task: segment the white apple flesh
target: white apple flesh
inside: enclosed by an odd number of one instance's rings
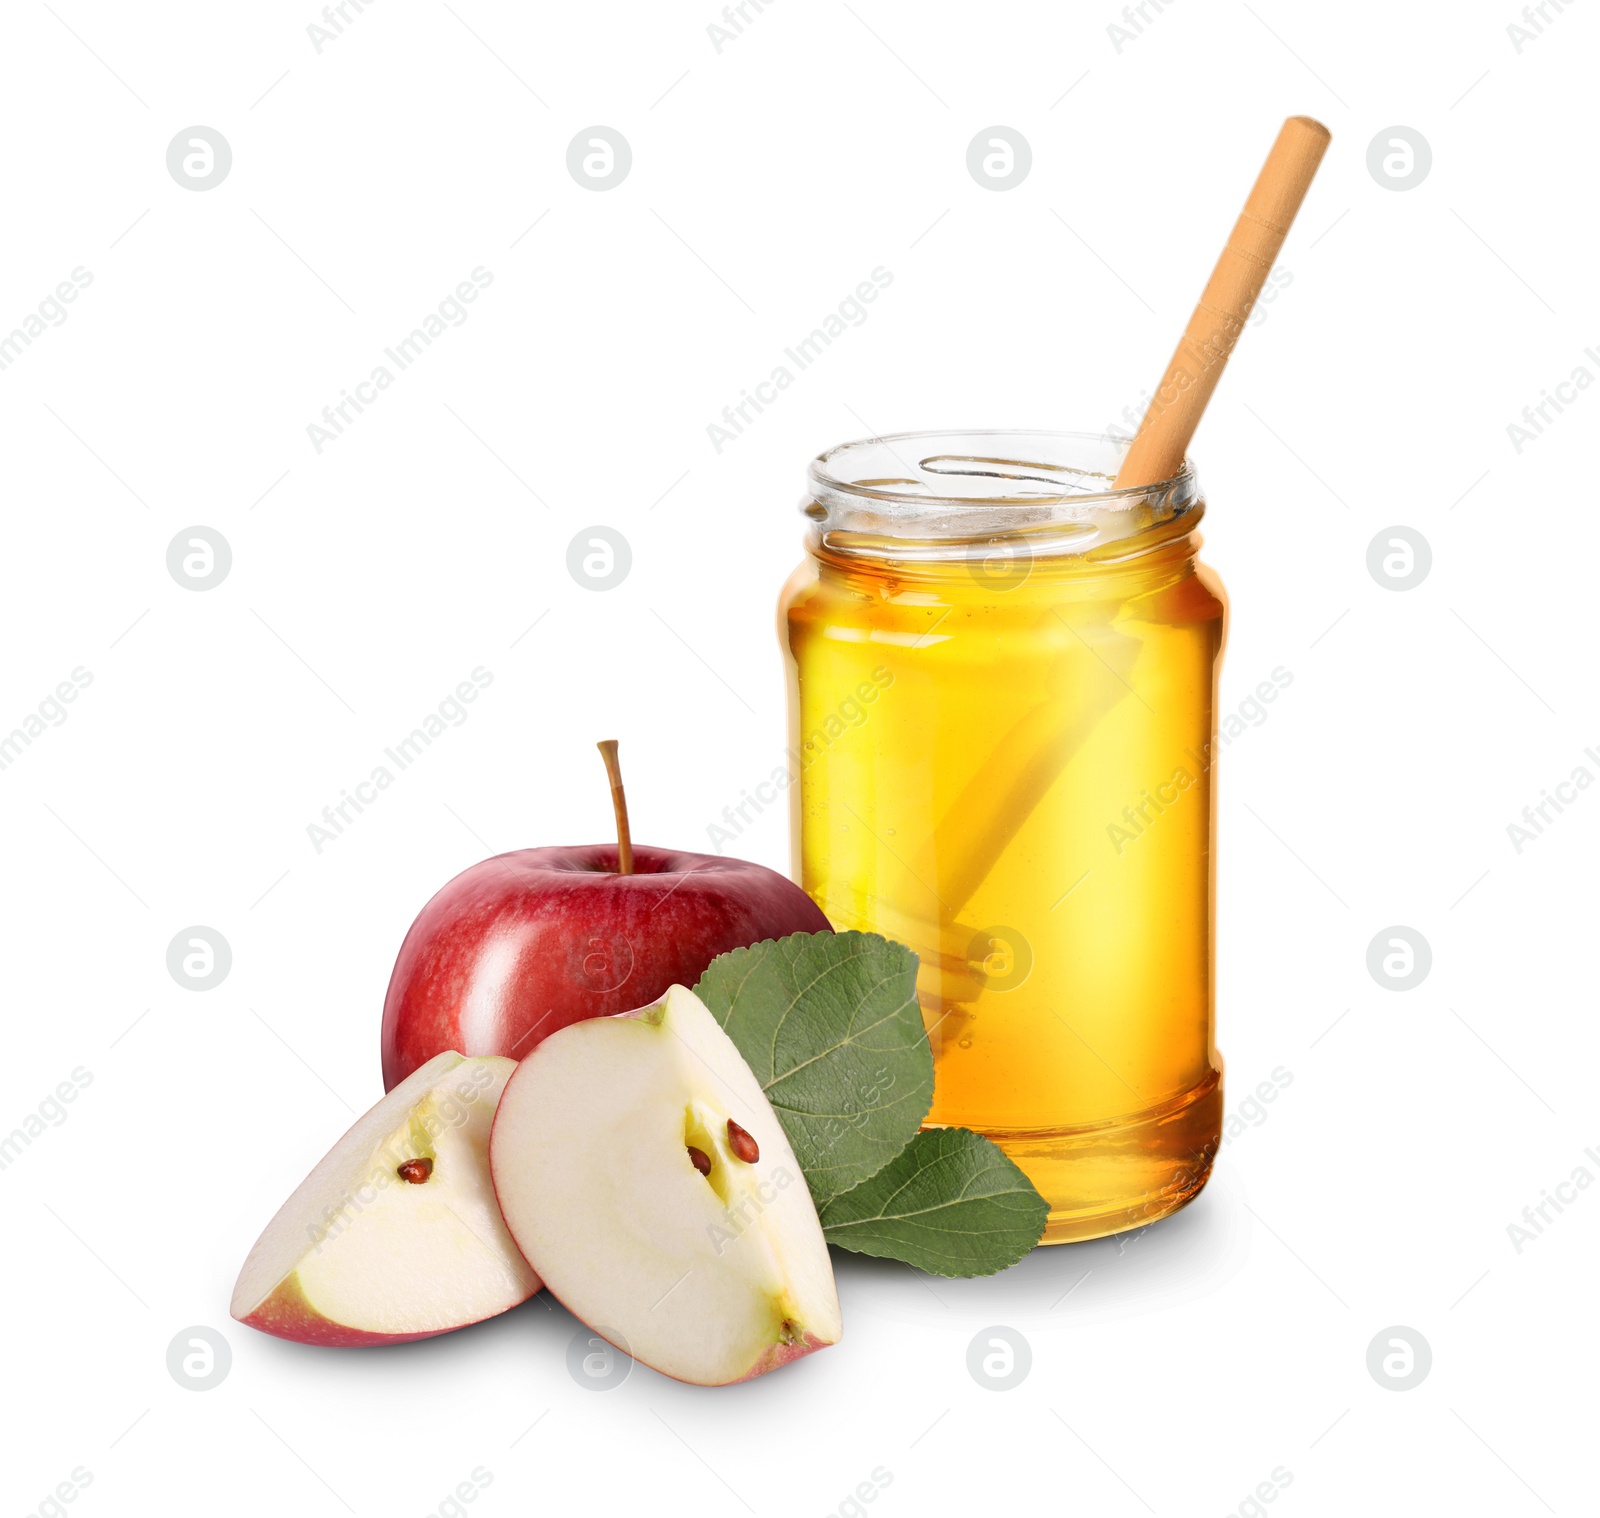
[[[271,1220],[245,1262],[233,1294],[231,1315],[248,1325],[293,1341],[334,1345],[395,1343],[429,1337],[499,1314],[532,1296],[540,1285],[501,1221],[488,1171],[487,1147],[495,1110],[515,1062],[493,1055],[472,1059],[448,1051],[435,1056],[394,1088],[342,1137]]]
[[[674,985],[659,1002],[636,1011],[574,1023],[547,1037],[520,1063],[504,1090],[491,1136],[490,1165],[501,1212],[519,1248],[545,1284],[580,1320],[643,1363],[682,1381],[715,1386],[749,1379],[839,1340],[842,1325],[828,1250],[804,1176],[757,1078],[695,994]]]

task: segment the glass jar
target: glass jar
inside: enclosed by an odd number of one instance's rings
[[[810,465],[808,558],[786,586],[779,616],[790,682],[790,732],[800,780],[790,791],[799,880],[837,928],[876,932],[909,944],[920,957],[918,993],[935,1060],[935,1096],[926,1126],[966,1126],[990,1136],[1030,1177],[1051,1205],[1045,1243],[1087,1239],[1140,1226],[1181,1207],[1205,1185],[1221,1134],[1223,1066],[1214,1042],[1214,709],[1226,611],[1220,581],[1196,559],[1204,504],[1193,468],[1152,488],[1113,490],[1124,441],[1080,434],[981,431],[898,435],[841,445]]]

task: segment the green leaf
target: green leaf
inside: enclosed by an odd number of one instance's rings
[[[910,1143],[931,1105],[934,1067],[915,992],[917,956],[904,946],[870,933],[795,934],[728,953],[713,961],[695,989],[753,1069],[778,1116],[819,1206],[880,1171]]]
[[[1048,1205],[1021,1170],[991,1141],[972,1131],[950,1128],[921,1132],[898,1158],[861,1185],[821,1206],[820,1215],[827,1241],[850,1251],[901,1260],[935,1275],[958,1277],[990,1275],[1015,1264],[1038,1243],[1047,1221]]]

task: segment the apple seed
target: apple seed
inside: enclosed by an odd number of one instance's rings
[[[759,1159],[759,1147],[754,1137],[730,1117],[727,1123],[727,1130],[730,1148],[737,1158],[747,1164],[756,1164]]]
[[[434,1160],[425,1156],[402,1162],[397,1168],[397,1173],[401,1179],[412,1184],[423,1184],[430,1178],[434,1167]]]
[[[687,1153],[695,1169],[703,1176],[708,1176],[711,1168],[711,1162],[708,1156],[700,1149],[692,1145],[687,1147]]]

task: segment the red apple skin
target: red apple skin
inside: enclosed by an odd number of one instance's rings
[[[797,1343],[786,1345],[776,1344],[770,1347],[756,1364],[737,1384],[754,1379],[773,1370],[778,1369],[818,1350],[828,1348],[838,1341],[823,1341],[807,1331]]]
[[[795,933],[832,931],[824,914],[796,884],[768,868],[742,860],[635,845],[633,875],[617,875],[615,844],[524,849],[484,860],[455,877],[425,905],[402,944],[387,991],[382,1030],[383,1077],[386,1091],[442,1050],[522,1059],[546,1036],[571,1023],[649,1005],[675,983],[692,987],[714,957],[731,950]]]
[[[729,1385],[740,1385],[785,1366],[818,1350],[829,1348],[839,1341],[824,1341],[807,1331],[800,1340],[791,1344],[773,1344],[764,1351],[745,1374],[727,1382],[709,1383],[690,1381],[652,1366],[647,1367],[665,1377],[687,1385],[718,1387]],[[586,1325],[592,1333],[633,1359],[628,1346],[591,1325]],[[544,1287],[547,1292],[558,1301],[562,1300],[552,1288]],[[563,1300],[561,1305],[571,1310]],[[641,1365],[649,1362],[635,1361]]]
[[[305,1299],[296,1276],[291,1275],[247,1315],[237,1319],[247,1326],[289,1341],[321,1346],[356,1347],[402,1344],[437,1336],[468,1325],[456,1324],[443,1328],[403,1334],[384,1334],[352,1328],[325,1318]]]

